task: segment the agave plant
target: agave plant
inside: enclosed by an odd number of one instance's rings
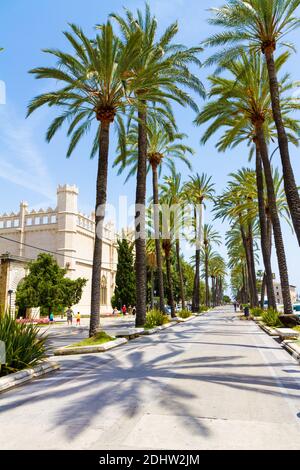
[[[5,343],[6,351],[6,361],[0,370],[0,376],[7,375],[14,372],[31,367],[33,367],[46,357],[46,347],[45,343],[47,338],[45,334],[41,334],[40,335],[38,325],[17,323],[9,314],[6,314],[0,318],[0,340]]]

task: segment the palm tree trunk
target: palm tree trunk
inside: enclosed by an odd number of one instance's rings
[[[265,175],[269,206],[273,229],[276,250],[279,270],[284,307],[284,314],[293,314],[293,310],[291,300],[287,265],[284,244],[282,234],[280,221],[277,209],[276,200],[271,166],[270,164],[264,132],[261,121],[256,124],[256,136],[258,140],[260,153],[263,163]]]
[[[264,301],[266,286],[266,277],[267,279],[266,273],[264,273],[262,281],[261,290],[261,297],[260,306],[263,310],[264,308]]]
[[[256,278],[255,259],[254,255],[253,236],[253,229],[252,224],[249,224],[248,230],[249,244],[249,253],[250,257],[251,275],[252,279],[253,297],[253,302],[255,307],[259,306],[258,305],[258,296]]]
[[[259,216],[261,239],[261,247],[265,270],[264,279],[267,291],[268,303],[269,306],[276,310],[276,302],[273,283],[273,275],[271,263],[270,243],[267,226],[266,211],[265,212],[264,190],[263,171],[262,167],[261,158],[259,151],[258,145],[256,145],[256,176],[258,196],[258,202]]]
[[[102,251],[103,229],[105,213],[105,209],[107,194],[108,157],[109,147],[109,134],[110,124],[107,120],[100,123],[99,144],[99,150],[98,169],[96,187],[95,230],[95,238],[93,258],[91,289],[91,312],[89,333],[90,337],[95,335],[99,329],[100,321],[101,274],[102,262]]]
[[[208,255],[207,248],[206,246],[205,255],[205,291],[206,307],[209,307],[210,301],[209,296],[210,298],[209,287],[209,282],[208,265]]]
[[[165,308],[164,293],[163,273],[162,264],[161,245],[160,241],[159,220],[159,205],[158,182],[158,178],[157,165],[153,164],[152,166],[153,188],[154,217],[155,242],[156,252],[157,268],[158,282],[158,286],[160,302],[160,311],[164,313]]]
[[[195,255],[196,264],[195,269],[194,283],[193,290],[192,309],[193,313],[197,313],[199,310],[199,295],[200,275],[200,250],[197,249]]]
[[[270,90],[272,105],[273,115],[277,130],[278,136],[278,140],[282,164],[283,170],[283,177],[286,196],[293,224],[299,245],[300,245],[300,199],[289,154],[288,140],[283,123],[281,111],[279,88],[278,84],[276,68],[272,49],[266,48],[265,54],[269,77]]]
[[[150,271],[151,293],[150,302],[152,311],[154,308],[154,272],[152,267],[151,266]]]
[[[247,236],[246,235],[245,230],[242,224],[240,224],[240,228],[245,252],[246,260],[247,271],[248,291],[250,299],[250,303],[251,307],[255,306],[254,296],[253,291],[254,293],[253,284],[253,275],[251,265],[251,257],[249,249],[249,240]]]
[[[176,317],[175,308],[174,297],[173,282],[171,268],[170,248],[169,243],[165,249],[166,270],[169,292],[169,297],[171,309],[171,317],[174,318]]]
[[[138,143],[138,164],[137,173],[136,196],[135,232],[135,239],[136,258],[135,262],[136,278],[136,296],[137,300],[136,307],[136,327],[143,327],[146,319],[146,298],[147,288],[146,265],[146,251],[145,228],[145,215],[146,193],[147,156],[147,133],[146,124],[147,118],[145,109],[140,109],[138,113],[139,118]]]
[[[180,243],[179,239],[176,239],[176,252],[178,271],[179,275],[180,291],[181,298],[182,304],[182,309],[184,310],[186,306],[185,303],[185,293],[183,276],[181,260],[180,255]]]

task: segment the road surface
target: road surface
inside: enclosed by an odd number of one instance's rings
[[[241,321],[235,317],[231,307],[210,312],[204,316],[170,328],[160,334],[131,341],[128,345],[104,354],[60,358],[62,369],[27,385],[0,395],[0,449],[237,449],[300,449],[300,368],[298,363],[273,339],[260,330],[254,322]]]

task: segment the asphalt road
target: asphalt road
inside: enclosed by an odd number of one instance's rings
[[[0,449],[237,449],[300,449],[300,368],[298,363],[273,339],[260,330],[255,323],[241,321],[235,317],[231,308],[211,312],[202,317],[166,330],[159,335],[137,339],[124,346],[105,354],[60,358],[62,369],[27,385],[0,395]]]

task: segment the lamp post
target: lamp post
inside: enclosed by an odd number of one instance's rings
[[[11,290],[8,290],[9,300],[9,313],[11,317],[12,303],[12,298],[13,290],[9,289]]]

